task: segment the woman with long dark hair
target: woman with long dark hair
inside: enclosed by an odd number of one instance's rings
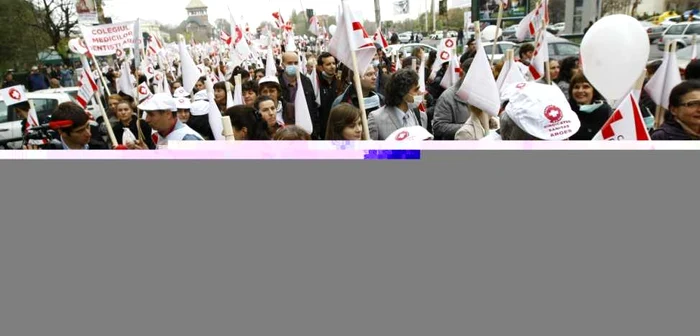
[[[234,133],[235,140],[270,140],[267,123],[254,108],[243,105],[237,105],[226,110],[225,114],[230,117],[231,122]]]
[[[578,132],[571,137],[570,140],[592,140],[612,114],[612,109],[607,103],[601,94],[599,93],[582,73],[578,73],[571,79],[569,90],[569,102],[572,109],[578,116],[581,122],[581,126]]]

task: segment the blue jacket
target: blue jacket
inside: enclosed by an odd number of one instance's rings
[[[34,73],[29,75],[28,80],[28,88],[30,92],[47,89],[49,88],[49,83],[48,79],[44,74],[38,73]]]

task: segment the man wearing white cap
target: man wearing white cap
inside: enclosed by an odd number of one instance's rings
[[[167,93],[158,93],[138,106],[139,109],[147,113],[146,121],[156,132],[153,136],[154,143],[158,146],[166,146],[168,141],[203,141],[202,136],[177,119],[177,105],[176,100]],[[137,148],[146,149],[145,145],[141,146],[137,145]]]
[[[556,86],[531,82],[512,84],[504,90],[500,100],[507,102],[503,111],[500,116],[500,127],[495,136],[488,136],[481,140],[509,140],[518,141],[541,140],[567,140],[579,130],[581,123],[576,113],[571,109],[570,105],[561,90]]]

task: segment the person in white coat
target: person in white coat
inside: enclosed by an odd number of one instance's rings
[[[177,116],[177,107],[176,100],[167,93],[158,93],[138,106],[139,109],[146,112],[146,121],[156,132],[152,136],[157,147],[167,146],[168,141],[204,141],[203,137],[188,126],[180,121]],[[132,146],[138,149],[147,149],[148,147],[141,142],[135,142]]]

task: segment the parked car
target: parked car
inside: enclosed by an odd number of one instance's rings
[[[65,93],[69,95],[72,100],[77,103],[77,98],[79,87],[65,87],[67,88],[62,88],[48,89],[36,91],[38,93]],[[99,109],[90,102],[89,101],[86,110],[91,113],[95,119],[96,119],[102,115]]]
[[[456,38],[458,36],[458,32],[456,31],[448,31],[447,33],[447,37],[452,38]]]
[[[26,95],[33,105],[37,113],[38,120],[40,124],[47,123],[50,119],[51,115],[58,105],[65,102],[69,102],[73,101],[67,93],[31,92]],[[0,140],[3,139],[17,138],[22,136],[21,120],[17,119],[17,115],[14,111],[13,106],[7,106],[0,96]],[[21,147],[21,142],[8,143],[8,147],[17,149]]]
[[[497,42],[496,52],[494,56],[494,60],[498,61],[502,59],[508,50],[515,49],[518,45],[512,42],[504,41]],[[482,44],[485,49],[488,58],[491,60],[493,49],[493,42],[485,42]]]
[[[678,40],[677,48],[681,49],[691,44],[693,34],[694,35],[700,35],[700,22],[685,22],[683,23],[679,23],[669,27],[663,34],[659,40],[657,45],[659,50],[664,50],[665,45],[665,41],[669,41]]]
[[[664,26],[656,25],[648,21],[640,21],[640,24],[646,29],[650,42],[651,43],[660,38],[663,34],[665,30]]]
[[[515,24],[503,29],[502,35],[503,39],[507,39],[510,37],[514,37],[516,33],[518,25],[519,24]]]
[[[415,48],[422,48],[426,54],[432,51],[437,51],[437,48],[426,44],[418,43],[407,43],[409,44],[389,45],[385,50],[386,55],[392,55],[393,51],[398,51],[399,55],[411,54]]]
[[[431,39],[436,40],[440,40],[444,38],[444,31],[440,30],[438,30],[430,36]]]
[[[556,23],[548,26],[547,29],[549,31],[554,34],[558,34],[565,30],[565,23],[563,22],[559,22],[561,23]]]
[[[580,50],[580,46],[568,40],[550,34],[546,37],[547,43],[548,41],[549,57],[550,59],[561,60],[568,57],[574,56],[579,58]],[[514,48],[514,56],[517,61],[519,58],[519,51],[521,44]]]
[[[677,15],[673,16],[668,17],[662,21],[661,21],[660,25],[666,28],[670,27],[676,24],[681,22],[681,16]]]
[[[409,43],[410,41],[412,36],[412,32],[404,32],[398,35],[400,43]]]

